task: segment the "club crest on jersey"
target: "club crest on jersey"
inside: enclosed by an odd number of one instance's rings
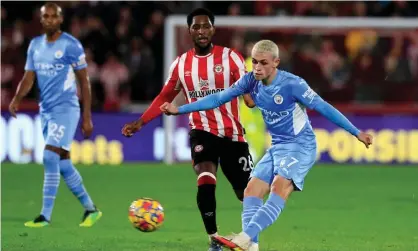
[[[194,149],[195,152],[197,153],[202,151],[203,150],[203,146],[201,145],[196,145]]]
[[[278,94],[274,96],[274,102],[279,105],[280,104],[284,103],[283,102],[283,97],[280,95]]]
[[[221,64],[216,64],[218,65],[215,65],[213,69],[216,74],[220,74],[223,73],[224,68],[223,67]]]
[[[55,52],[55,58],[58,59],[62,58],[63,54],[64,53],[60,50],[59,50]]]

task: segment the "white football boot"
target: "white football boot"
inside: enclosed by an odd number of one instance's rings
[[[248,249],[248,251],[259,251],[259,244],[257,243],[252,242]]]

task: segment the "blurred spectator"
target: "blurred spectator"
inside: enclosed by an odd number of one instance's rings
[[[333,42],[330,40],[323,41],[321,49],[317,57],[318,61],[321,66],[323,74],[327,79],[331,85],[332,89],[340,89],[344,87],[348,78],[349,74],[348,70],[345,66],[344,62],[342,58],[335,50]]]
[[[408,39],[410,44],[407,50],[407,58],[409,62],[410,70],[412,74],[413,79],[418,83],[418,30],[414,31],[416,32],[410,32]]]
[[[355,58],[360,51],[360,50],[365,49],[369,50],[373,48],[376,44],[378,39],[376,31],[372,30],[363,29],[361,30],[354,30],[350,31],[346,37],[345,44],[348,54],[351,59]]]
[[[391,50],[385,59],[385,66],[386,78],[385,80],[398,83],[403,82],[408,82],[412,79],[410,69],[407,58],[402,56],[402,50],[404,42],[404,36],[401,34],[395,33],[392,39],[393,41],[392,49]]]
[[[108,32],[99,18],[95,16],[89,15],[84,25],[86,30],[85,35],[81,41],[85,48],[90,48],[93,54],[96,61],[99,65],[103,64],[105,57],[106,52],[109,50],[110,45],[110,41],[108,37]]]
[[[365,2],[357,1],[353,3],[353,16],[359,17],[363,17],[367,16],[367,7]]]
[[[231,16],[240,16],[241,13],[241,9],[239,4],[237,3],[233,3],[229,6],[228,11],[228,15]]]
[[[14,73],[14,69],[13,65],[8,62],[7,61],[6,63],[4,59],[1,62],[1,99],[2,105],[8,105],[8,104],[10,100],[13,95],[12,90],[12,84]]]
[[[120,14],[119,21],[115,27],[116,41],[117,52],[123,57],[127,56],[130,52],[129,51],[130,43],[130,39],[137,28],[132,17],[131,9],[129,7],[125,6],[120,9]]]
[[[96,62],[95,61],[94,56],[90,48],[86,48],[85,50],[87,65],[88,63],[88,69],[89,78],[92,83],[96,83],[99,79],[99,68]]]
[[[232,37],[229,47],[234,50],[241,52],[244,50],[244,42],[245,42],[242,38],[241,36],[236,36]]]
[[[85,34],[83,34],[82,26],[83,27],[82,23],[79,17],[78,16],[74,16],[71,20],[70,28],[69,29],[69,33],[75,37],[80,40]]]
[[[328,82],[323,73],[320,65],[316,59],[316,54],[314,49],[312,45],[306,43],[301,49],[301,51],[294,55],[293,64],[294,64],[293,71],[294,74],[301,76],[307,81],[314,90],[320,94],[328,89]],[[313,71],[316,74],[312,74]]]
[[[16,47],[20,47],[23,44],[24,40],[24,22],[21,20],[19,19],[15,21],[13,29],[12,39],[13,43]]]
[[[125,83],[128,79],[128,70],[126,66],[120,62],[116,55],[112,53],[108,53],[107,59],[101,69],[100,74],[100,80],[104,85],[105,94],[105,98],[104,109],[108,111],[115,111],[119,109],[120,103],[120,86]]]
[[[382,90],[381,85],[383,82],[385,77],[384,74],[384,70],[383,61],[380,57],[372,55],[370,50],[362,50],[354,60],[353,64],[353,68],[351,74],[350,83],[355,86],[356,92],[356,100],[360,102],[371,102],[375,103],[381,100]]]
[[[128,67],[130,76],[131,84],[131,96],[130,96],[133,101],[138,101],[143,100],[150,96],[152,96],[154,92],[159,91],[160,86],[154,84],[153,78],[153,74],[155,66],[154,59],[151,49],[146,45],[142,39],[138,37],[134,37],[131,42],[131,51],[130,55],[125,58],[125,63]]]

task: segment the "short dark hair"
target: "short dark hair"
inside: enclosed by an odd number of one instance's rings
[[[213,26],[215,22],[215,17],[213,13],[209,10],[204,8],[198,8],[194,10],[187,16],[187,21],[188,27],[190,27],[193,21],[193,19],[195,16],[199,16],[203,15],[204,16],[208,16],[208,17],[211,22]]]

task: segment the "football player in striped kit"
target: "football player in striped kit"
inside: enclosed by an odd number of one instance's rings
[[[244,137],[245,131],[240,121],[238,97],[229,102],[212,110],[190,113],[189,119],[190,131],[190,144],[194,170],[197,176],[197,204],[201,214],[207,234],[211,236],[217,235],[215,187],[217,180],[217,168],[219,163],[223,172],[233,188],[238,199],[243,201],[243,194],[248,182],[253,165],[252,159],[247,142]],[[122,130],[123,135],[129,137],[140,130],[144,125],[161,114],[160,106],[166,102],[172,102],[178,95],[182,95],[185,102],[192,103],[208,95],[222,91],[228,88],[246,73],[243,56],[229,48],[212,44],[211,38],[215,33],[215,17],[211,12],[205,9],[199,8],[190,13],[187,18],[189,33],[194,43],[194,47],[176,58],[171,65],[168,78],[162,90],[142,116],[136,121],[126,124]],[[244,97],[246,105],[251,108],[255,106],[249,94]],[[218,251],[223,249],[216,243],[211,241],[209,251]]]

